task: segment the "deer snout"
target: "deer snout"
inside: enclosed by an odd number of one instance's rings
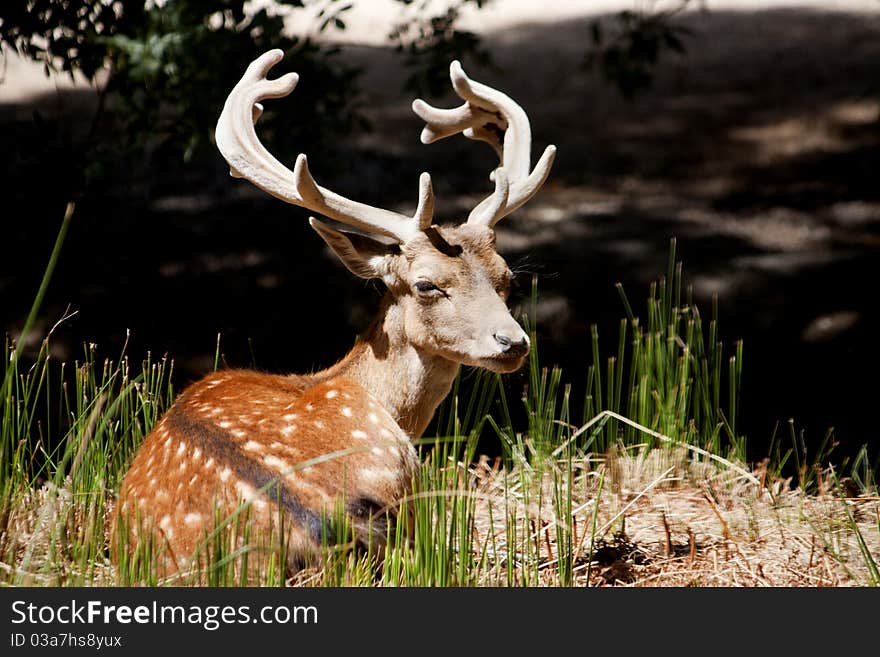
[[[514,335],[510,335],[511,331],[500,332],[496,332],[493,336],[502,353],[506,356],[513,357],[519,357],[524,356],[529,352],[530,344],[528,337],[523,330],[517,327],[517,331]]]

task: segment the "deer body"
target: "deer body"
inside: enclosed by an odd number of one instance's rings
[[[494,172],[495,192],[475,208],[466,224],[433,226],[433,196],[428,174],[421,175],[419,205],[413,218],[349,201],[315,184],[302,154],[291,173],[259,144],[253,125],[261,110],[258,100],[288,94],[297,81],[293,73],[271,81],[264,76],[282,54],[274,50],[255,61],[230,96],[217,127],[217,144],[234,173],[288,202],[308,207],[360,231],[353,234],[312,218],[310,224],[351,272],[363,278],[380,278],[388,288],[377,317],[352,350],[334,366],[310,376],[281,376],[234,370],[214,373],[185,389],[140,447],[121,486],[113,522],[115,534],[128,532],[132,545],[148,534],[162,551],[165,569],[172,572],[190,565],[217,520],[245,504],[250,526],[270,533],[277,530],[293,558],[309,553],[335,538],[329,517],[341,506],[358,542],[380,552],[396,509],[410,490],[419,464],[411,441],[421,436],[463,364],[509,373],[522,366],[530,341],[505,307],[512,274],[495,249],[494,223],[530,198],[545,180],[554,152],[551,146],[530,174],[528,124],[523,111],[504,94],[470,81],[453,63],[452,82],[466,103],[455,110],[437,110],[417,100],[413,109],[428,123],[422,137],[427,142],[459,132],[495,145],[504,165]]]

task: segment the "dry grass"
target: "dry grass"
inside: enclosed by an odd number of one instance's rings
[[[791,485],[791,480],[767,480],[757,471],[758,484],[736,472],[705,463],[690,462],[684,450],[677,448],[619,455],[612,453],[600,458],[589,457],[574,465],[572,531],[576,548],[575,586],[863,586],[872,580],[847,513],[848,508],[875,559],[880,555],[880,498],[873,496],[850,498],[837,495],[830,472],[825,473],[821,494],[809,495]],[[521,473],[491,467],[485,460],[471,470],[477,493],[478,532],[484,536],[493,532],[500,559],[505,540],[505,524],[488,507],[503,508],[504,497],[517,499]],[[528,519],[532,539],[541,544],[543,584],[557,584],[555,524],[567,521],[553,514],[551,508],[533,503],[519,506],[517,516]],[[543,472],[541,484],[545,489],[544,500],[552,496],[552,471]],[[596,516],[594,542],[590,540],[594,512]]]
[[[787,480],[772,479],[759,468],[750,476],[714,462],[694,460],[684,448],[638,449],[586,456],[570,462],[546,461],[542,466],[520,465],[509,468],[484,456],[472,465],[448,462],[445,480],[457,482],[455,489],[425,493],[473,500],[473,561],[482,564],[470,583],[485,586],[506,585],[509,566],[514,566],[513,582],[555,587],[562,583],[558,567],[558,529],[569,531],[573,550],[571,583],[576,586],[736,586],[831,587],[871,585],[871,570],[858,544],[857,527],[875,561],[880,553],[880,496],[864,494],[851,498],[833,483],[833,472],[824,472],[817,494],[807,494]],[[108,497],[103,509],[91,508],[66,490],[46,485],[25,495],[10,512],[2,540],[8,563],[0,563],[5,579],[24,585],[49,586],[81,582],[97,586],[119,584],[118,576],[108,557],[81,564],[67,546],[76,545],[93,522],[90,513],[108,517],[113,500]],[[570,486],[570,517],[561,517],[551,502],[561,480]],[[288,585],[328,584],[326,574],[314,567],[289,578]],[[516,537],[510,538],[510,519],[515,517]],[[538,574],[526,579],[523,568]]]

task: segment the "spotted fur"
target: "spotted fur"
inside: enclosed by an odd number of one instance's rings
[[[360,385],[342,376],[312,384],[305,378],[267,375],[248,371],[227,371],[211,375],[188,388],[156,426],[139,449],[122,484],[114,518],[114,532],[123,518],[133,544],[138,540],[138,528],[156,533],[167,571],[189,566],[218,516],[223,518],[245,502],[251,528],[270,533],[279,531],[279,509],[286,515],[285,541],[292,557],[317,551],[321,545],[335,540],[332,520],[337,504],[347,505],[359,542],[380,548],[386,538],[385,514],[393,513],[410,488],[419,463],[410,440],[379,402]]]

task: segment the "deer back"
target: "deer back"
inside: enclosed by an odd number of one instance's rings
[[[360,543],[381,546],[385,539],[384,512],[392,512],[410,488],[419,463],[410,440],[384,408],[361,386],[343,377],[313,383],[304,377],[283,377],[244,371],[228,371],[210,375],[186,389],[145,440],[123,481],[117,505],[116,523],[124,516],[134,541],[139,529],[158,533],[159,548],[165,551],[168,569],[184,568],[214,527],[216,512],[223,518],[244,502],[252,525],[267,532],[278,531],[281,511],[288,522],[283,536],[292,556],[315,552],[325,543],[335,541],[331,519],[336,505],[343,504]]]

